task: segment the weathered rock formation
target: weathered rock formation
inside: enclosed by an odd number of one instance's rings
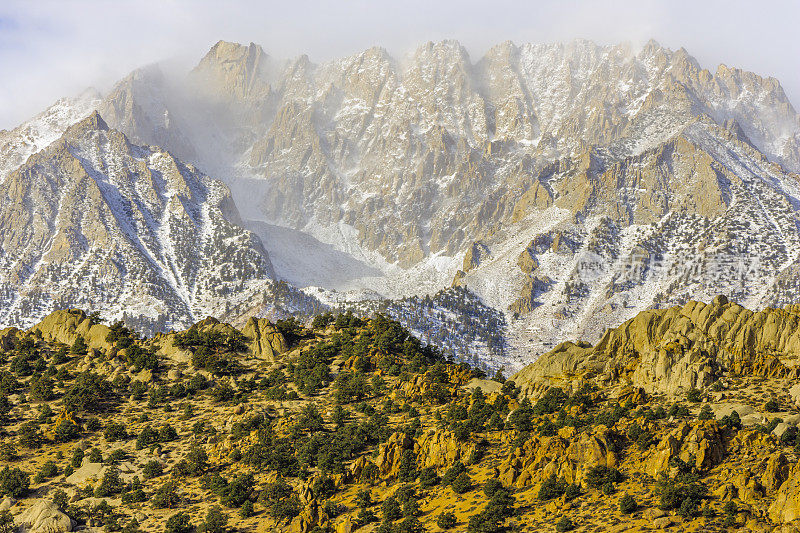
[[[241,332],[250,339],[250,351],[256,358],[272,360],[276,355],[286,352],[288,345],[285,338],[269,320],[252,317],[247,322]]]
[[[669,474],[672,459],[678,458],[694,467],[699,472],[706,472],[714,466],[722,462],[725,452],[724,440],[718,424],[714,421],[705,421],[693,426],[685,422],[661,439],[648,461],[646,472],[656,479],[660,474]]]
[[[800,463],[796,463],[788,474],[788,478],[782,483],[775,497],[775,501],[769,506],[769,516],[775,522],[790,522],[800,518]]]
[[[525,390],[530,391],[545,384],[566,384],[580,376],[619,381],[643,388],[648,392],[656,391],[671,393],[710,386],[724,371],[734,374],[752,373],[767,376],[797,376],[800,371],[800,310],[797,306],[753,312],[720,296],[709,304],[691,301],[681,307],[643,312],[616,328],[608,330],[595,346],[567,343],[558,346],[512,377]]]
[[[464,256],[462,267],[462,271],[466,273],[478,267],[490,254],[488,247],[484,244],[480,242],[474,242],[467,250]]]
[[[523,446],[516,448],[506,461],[500,465],[498,472],[500,481],[507,486],[525,487],[540,482],[544,479],[554,475],[572,483],[581,483],[589,469],[599,466],[612,467],[616,466],[618,457],[614,434],[604,426],[598,426],[597,430],[590,434],[583,434],[576,438],[575,432],[565,428],[562,434],[546,437],[533,437],[525,442]]]
[[[24,530],[30,533],[62,533],[71,532],[76,524],[72,519],[61,511],[55,503],[48,499],[38,499],[15,520]]]
[[[43,318],[41,322],[32,327],[30,331],[41,333],[43,339],[62,343],[71,346],[81,335],[89,349],[109,350],[111,346],[107,339],[110,328],[89,318],[84,311],[76,309],[55,311]]]

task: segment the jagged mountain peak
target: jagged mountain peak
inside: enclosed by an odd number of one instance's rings
[[[219,41],[209,51],[192,71],[191,75],[196,82],[206,85],[205,89],[230,98],[255,98],[264,97],[269,91],[269,83],[277,66],[272,58],[265,53],[261,46],[254,43],[247,45],[223,41]]]
[[[108,130],[109,126],[100,115],[99,111],[93,110],[90,115],[78,122],[72,125],[66,130],[65,135],[74,135],[89,130]]]
[[[210,49],[201,62],[212,57],[217,60],[237,59],[243,56],[254,54],[264,54],[263,48],[258,44],[251,42],[246,45],[236,42],[222,40],[218,40]]]
[[[396,62],[394,59],[384,47],[378,46],[374,46],[365,50],[342,59],[341,61],[345,63],[365,65],[378,64],[392,65]],[[329,63],[333,65],[340,62],[335,60]]]
[[[188,97],[188,91],[183,87],[177,88],[170,82],[159,64],[153,64],[136,70],[116,84],[96,108],[109,126],[122,132],[133,142],[137,144],[161,146],[176,154],[185,161],[199,162],[198,148],[192,140],[192,121],[181,112],[184,97]]]
[[[671,55],[672,51],[668,48],[662,45],[655,39],[651,38],[641,47],[638,54],[639,56],[650,57],[661,55]]]
[[[720,64],[715,72],[714,77],[720,84],[725,86],[729,92],[728,96],[732,98],[738,98],[743,91],[749,93],[754,97],[766,100],[772,105],[779,104],[786,107],[790,112],[795,113],[795,108],[787,97],[779,80],[773,77],[763,77],[756,73],[733,67],[729,67],[724,64]]]
[[[698,72],[703,70],[698,61],[691,55],[688,52],[685,48],[681,47],[671,55],[671,63],[674,68],[680,68],[690,70],[694,72]]]
[[[269,61],[270,57],[265,52],[261,46],[252,42],[248,45],[220,40],[209,50],[194,69],[198,72],[217,69],[226,70],[243,71],[253,75],[257,73],[263,62]]]
[[[642,52],[646,54],[651,55],[656,52],[662,48],[661,44],[656,40],[654,38],[650,38],[642,47]]]
[[[391,56],[385,47],[377,45],[375,45],[369,48],[368,48],[358,55],[366,57],[375,58],[382,60],[386,60],[391,58]]]
[[[288,61],[286,71],[292,75],[296,75],[297,73],[310,71],[317,67],[317,65],[311,61],[310,57],[306,54],[302,54]]]
[[[11,130],[0,132],[0,184],[4,181],[7,175],[26,161],[28,157],[38,152],[59,138],[69,126],[89,115],[94,108],[101,102],[101,97],[97,90],[90,88],[73,97],[61,98],[45,110],[26,122]]]
[[[129,86],[135,83],[143,86],[150,85],[160,85],[165,83],[165,74],[160,63],[151,63],[135,69],[129,74],[119,81],[112,90],[112,92]]]
[[[471,62],[469,54],[466,49],[459,41],[452,39],[447,39],[438,41],[429,41],[419,46],[411,57],[412,64],[417,65],[433,62],[454,63],[469,65]]]

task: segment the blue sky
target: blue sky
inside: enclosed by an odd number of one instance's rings
[[[519,2],[504,0],[483,1],[387,0],[289,1],[157,0],[2,0],[0,16],[0,129],[12,127],[62,96],[77,93],[91,85],[103,90],[135,67],[163,59],[178,59],[188,65],[197,61],[212,44],[220,39],[260,43],[271,56],[286,57],[307,53],[315,62],[381,45],[397,56],[412,50],[421,42],[446,38],[460,39],[475,61],[492,45],[507,40],[518,42],[547,42],[586,38],[606,44],[628,41],[639,45],[651,37],[671,48],[684,47],[712,72],[720,62],[778,78],[797,109],[800,104],[800,40],[797,35],[800,18],[800,1],[784,0],[753,2],[738,1],[635,0],[605,1],[550,0]]]

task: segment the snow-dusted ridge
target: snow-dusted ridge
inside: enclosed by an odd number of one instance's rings
[[[0,261],[0,324],[24,326],[33,323],[52,309],[75,306],[100,311],[107,320],[126,317],[148,329],[183,327],[209,314],[215,314],[222,303],[229,309],[263,292],[274,276],[269,259],[258,238],[231,222],[239,217],[229,211],[232,205],[227,188],[158,148],[133,146],[123,134],[109,129],[96,113],[70,128],[57,140],[8,176],[0,207],[0,243],[5,253]]]
[[[8,174],[23,164],[30,156],[46,147],[57,140],[69,126],[91,114],[101,103],[101,94],[93,89],[88,89],[76,97],[60,99],[47,109],[30,120],[9,131],[0,131],[0,184],[4,181]]]

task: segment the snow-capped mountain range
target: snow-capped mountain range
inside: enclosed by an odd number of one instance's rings
[[[2,302],[0,323],[13,324],[51,305],[79,304],[115,315],[137,309],[161,326],[181,325],[206,313],[235,314],[271,305],[275,277],[290,282],[326,306],[439,294],[452,284],[467,289],[456,307],[479,304],[493,312],[459,313],[430,302],[456,302],[450,295],[427,300],[423,307],[446,329],[459,320],[475,329],[475,316],[490,317],[492,349],[485,354],[492,366],[517,367],[560,340],[592,337],[647,308],[726,294],[749,307],[772,306],[799,300],[800,119],[777,80],[721,65],[712,74],[684,50],[671,51],[651,41],[642,48],[597,45],[586,41],[547,45],[501,43],[475,62],[457,41],[424,44],[406,58],[394,58],[379,47],[317,66],[306,57],[276,60],[254,44],[217,43],[187,75],[155,65],[132,72],[104,96],[93,91],[61,101],[32,120],[0,136]],[[58,199],[70,194],[80,205],[94,197],[77,192],[84,173],[97,188],[96,205],[77,207],[68,224]],[[428,331],[436,323],[410,311],[413,297],[388,307]],[[103,253],[91,252],[101,234],[87,233],[88,219],[102,220]],[[70,251],[54,262],[51,247],[62,238]],[[93,290],[70,292],[71,280],[89,280]],[[109,128],[70,127],[94,111],[90,121]]]

